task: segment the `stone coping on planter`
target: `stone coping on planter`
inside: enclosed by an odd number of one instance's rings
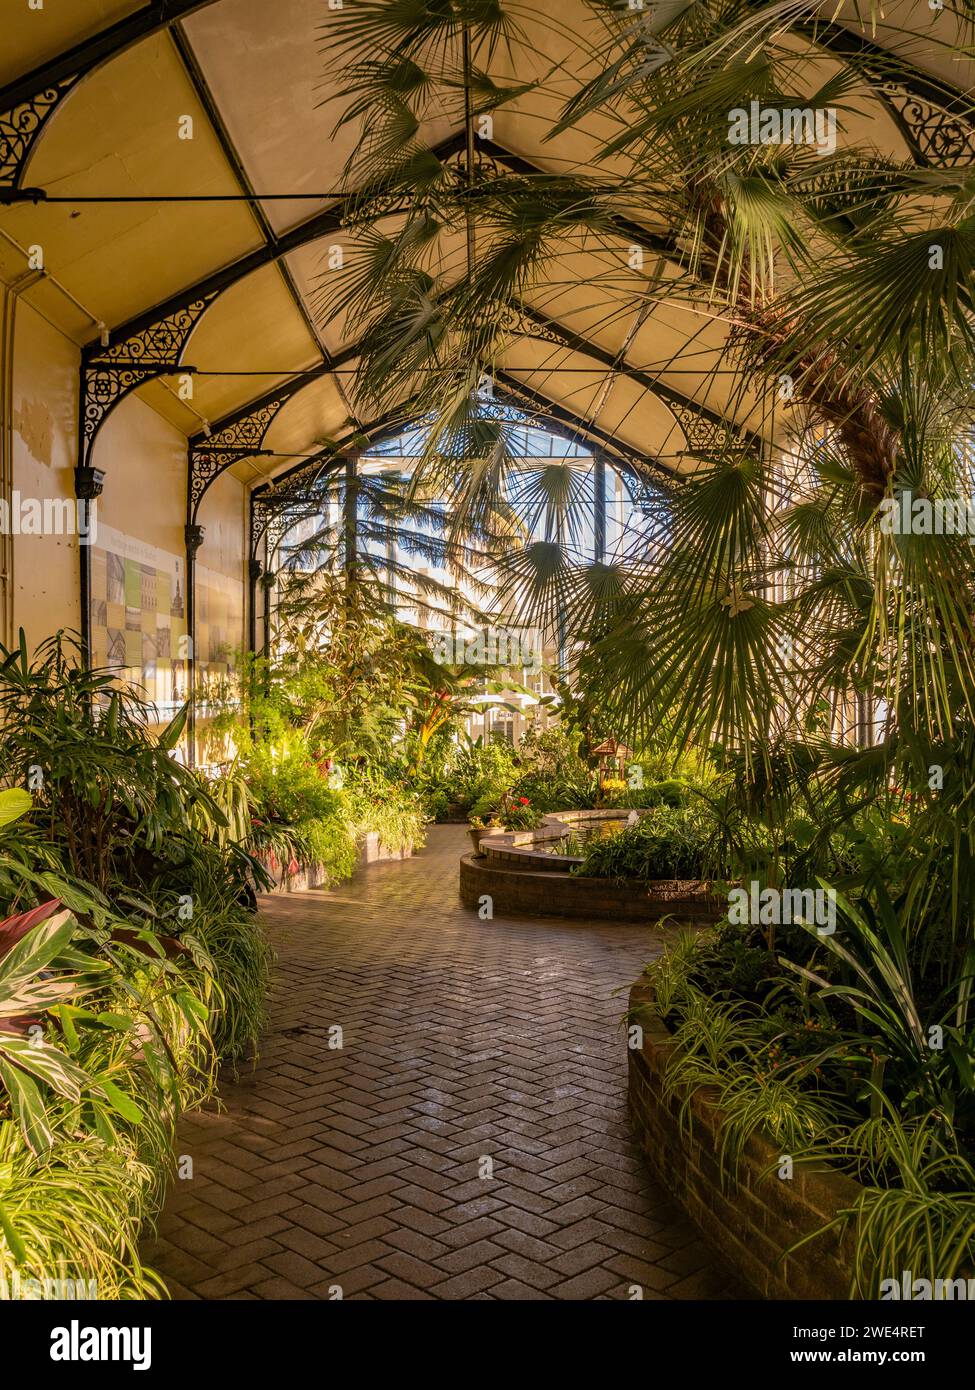
[[[667,916],[685,925],[712,925],[726,906],[711,894],[708,884],[697,881],[672,880],[619,884],[610,879],[573,875],[568,872],[548,869],[537,871],[533,867],[467,854],[460,859],[460,895],[464,906],[477,911],[488,896],[494,913],[535,916],[551,916],[592,921],[654,923]]]
[[[557,843],[569,831],[578,826],[617,820],[624,824],[633,809],[640,818],[649,813],[645,809],[631,808],[607,808],[596,810],[575,810],[546,814],[538,827],[530,830],[495,831],[480,840],[480,855],[499,862],[545,872],[564,872],[581,862],[581,856],[559,855],[535,848],[539,844]]]
[[[825,1165],[795,1165],[791,1179],[778,1177],[781,1152],[764,1134],[752,1135],[744,1149],[734,1183],[723,1175],[721,1165],[721,1114],[713,1088],[701,1087],[692,1094],[683,1126],[680,1119],[681,1097],[664,1093],[664,1078],[674,1039],[653,1009],[653,987],[643,979],[633,986],[629,999],[632,1018],[642,1028],[642,1047],[628,1047],[628,1096],[631,1118],[638,1144],[654,1176],[683,1207],[713,1249],[717,1250],[757,1296],[769,1299],[848,1299],[854,1252],[853,1229],[826,1231],[787,1255],[796,1242],[818,1231],[841,1211],[853,1207],[863,1189],[852,1178]]]

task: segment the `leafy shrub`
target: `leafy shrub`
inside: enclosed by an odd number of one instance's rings
[[[117,688],[111,673],[83,670],[69,641],[60,633],[43,644],[30,660],[22,630],[20,646],[12,651],[0,646],[0,745],[4,777],[25,786],[34,767],[42,774],[34,797],[38,812],[60,853],[65,871],[105,892],[169,854],[174,841],[184,834],[187,815],[197,803],[208,803],[211,815],[219,819],[219,810],[210,799],[204,781],[177,763],[171,755],[186,722],[184,709],[157,738],[150,729],[150,709],[143,699]]]
[[[536,808],[532,806],[528,798],[524,796],[517,796],[511,793],[506,793],[502,796],[497,815],[501,824],[508,830],[530,830],[535,828],[542,822],[542,816]]]
[[[473,746],[458,757],[453,769],[457,802],[472,815],[486,820],[499,811],[502,797],[508,792],[514,798],[526,797],[534,808],[542,814],[558,810],[591,808],[595,801],[595,774],[578,751],[578,740],[557,726],[543,731],[529,730],[516,748],[501,743]]]
[[[460,752],[453,766],[452,773],[458,803],[463,809],[483,817],[489,816],[497,807],[503,792],[510,787],[515,776],[515,751],[505,743],[476,743]]]
[[[427,813],[421,795],[416,791],[396,782],[385,780],[374,770],[368,773],[354,775],[346,789],[350,817],[359,833],[376,832],[384,846],[395,852],[402,852],[422,845],[425,837],[424,825]]]
[[[557,725],[545,730],[528,730],[519,744],[516,757],[516,774],[509,786],[514,797],[527,797],[537,811],[544,813],[562,810],[591,808],[595,803],[595,773],[579,752],[578,739]]]
[[[355,827],[340,809],[337,814],[322,818],[309,818],[298,821],[292,828],[297,860],[283,867],[288,870],[299,865],[312,866],[321,872],[327,885],[349,878],[355,870],[358,860]]]
[[[136,694],[118,688],[109,674],[82,670],[59,634],[29,660],[22,635],[18,651],[0,651],[0,765],[12,780],[39,763],[44,776],[35,799],[14,786],[0,793],[0,913],[11,914],[0,926],[0,1289],[10,1291],[13,1277],[97,1280],[99,1298],[157,1296],[161,1283],[138,1262],[138,1233],[162,1201],[177,1118],[213,1091],[218,1055],[236,1059],[254,1045],[262,1025],[271,954],[259,924],[245,906],[245,885],[261,879],[250,853],[250,801],[239,777],[227,777],[214,791],[170,756],[183,724],[180,715],[157,741],[151,733],[149,708]]]
[[[88,1297],[94,1283],[94,1296],[101,1300],[159,1299],[164,1293],[163,1283],[139,1258],[140,1233],[161,1205],[164,1175],[169,1162],[170,1136],[165,1124],[149,1114],[138,1132],[109,1143],[92,1134],[60,1138],[42,1159],[31,1152],[12,1123],[0,1121],[0,1296],[15,1297],[35,1280],[41,1297],[50,1279],[71,1281],[77,1297]]]
[[[265,745],[257,745],[246,761],[246,772],[249,786],[261,819],[291,825],[318,819],[326,820],[342,811],[343,801],[340,791],[329,786],[327,773],[314,763],[306,747],[296,740],[277,750]]]
[[[865,1185],[856,1203],[835,1220],[855,1227],[856,1251],[851,1283],[852,1296],[878,1297],[882,1281],[910,1268],[916,1277],[949,1278],[975,1269],[975,1031],[959,1017],[949,996],[927,988],[925,956],[904,932],[901,915],[908,899],[893,902],[879,882],[852,901],[835,889],[840,931],[820,937],[812,926],[777,927],[774,952],[757,926],[723,924],[711,933],[685,934],[674,949],[647,969],[655,989],[655,1010],[671,1029],[675,1044],[667,1074],[668,1089],[688,1101],[698,1086],[714,1086],[723,1120],[722,1151],[731,1179],[748,1136],[760,1129],[799,1162],[814,1159],[840,1165]]]
[[[602,839],[591,841],[586,848],[583,862],[572,871],[585,876],[612,878],[618,880],[698,879],[708,876],[714,869],[715,825],[707,811],[699,806],[674,808],[662,804],[638,822]]]

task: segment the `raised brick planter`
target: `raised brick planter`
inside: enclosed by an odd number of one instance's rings
[[[669,916],[684,924],[710,925],[717,920],[725,905],[709,893],[707,885],[694,881],[669,880],[645,884],[618,885],[608,879],[570,875],[566,872],[526,869],[497,858],[482,858],[469,854],[460,859],[460,898],[466,908],[477,909],[485,895],[491,897],[494,913],[551,916],[590,921],[653,922]]]
[[[327,883],[327,876],[321,865],[301,866],[297,873],[289,877],[283,873],[280,867],[274,872],[265,861],[265,866],[275,876],[275,886],[268,891],[274,893],[300,892],[323,886]],[[384,844],[376,832],[370,832],[359,839],[358,847],[359,855],[357,868],[363,868],[373,863],[407,859],[413,855],[415,849],[395,850]]]
[[[836,1170],[795,1165],[792,1179],[779,1178],[776,1171],[761,1176],[770,1163],[778,1164],[780,1152],[763,1136],[753,1136],[745,1148],[735,1184],[722,1184],[719,1163],[720,1144],[719,1115],[711,1088],[699,1088],[691,1102],[690,1124],[680,1128],[678,1096],[665,1099],[663,1081],[673,1039],[651,1009],[652,989],[642,981],[631,989],[630,1005],[643,1029],[643,1049],[629,1048],[629,1105],[637,1141],[653,1174],[678,1200],[712,1247],[727,1259],[735,1273],[760,1297],[772,1299],[848,1299],[853,1258],[853,1234],[848,1228],[841,1238],[835,1230],[817,1237],[791,1255],[782,1253],[856,1201],[861,1189],[856,1182]]]

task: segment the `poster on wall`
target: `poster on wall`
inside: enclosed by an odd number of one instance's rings
[[[112,670],[121,679],[140,689],[158,708],[160,718],[168,718],[187,698],[188,653],[185,557],[169,552],[103,525],[99,529],[99,543],[92,552],[92,653],[94,665]],[[202,683],[213,682],[232,672],[236,647],[240,646],[244,596],[242,582],[198,564],[196,586],[198,676]]]

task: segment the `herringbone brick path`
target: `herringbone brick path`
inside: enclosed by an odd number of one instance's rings
[[[178,1152],[193,1157],[193,1178],[174,1182],[157,1238],[144,1252],[178,1298],[326,1299],[333,1297],[381,1299],[629,1299],[636,1284],[647,1298],[735,1297],[733,1283],[665,1194],[653,1187],[630,1140],[625,1104],[625,1040],[619,1027],[627,988],[660,944],[644,927],[479,919],[459,905],[456,873],[467,836],[458,827],[435,827],[428,848],[410,862],[375,865],[334,891],[263,900],[263,907],[279,956],[270,1027],[257,1068],[222,1086],[223,1110],[190,1115],[180,1129]],[[341,1049],[328,1045],[335,1025],[342,1029]]]

